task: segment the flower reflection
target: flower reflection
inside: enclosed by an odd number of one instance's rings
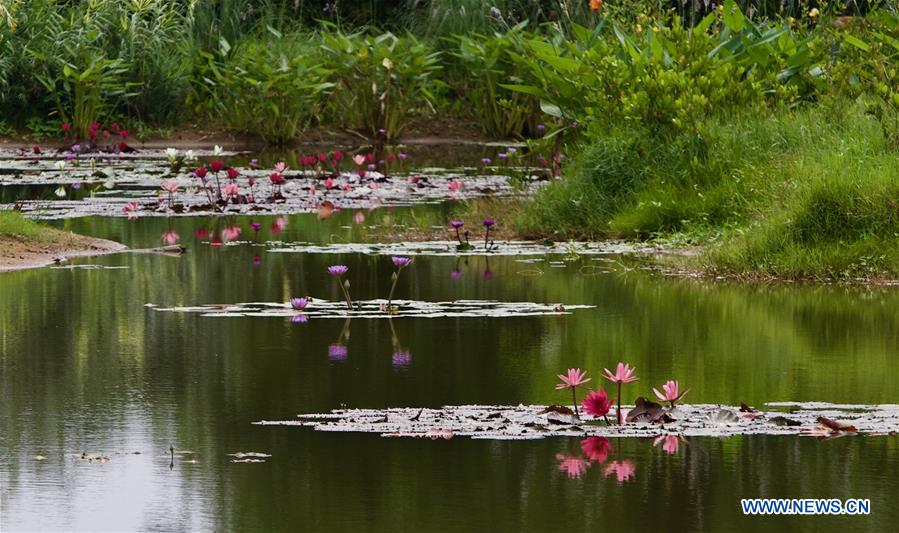
[[[626,481],[635,476],[636,468],[636,464],[630,460],[624,460],[620,461],[614,461],[603,468],[603,474],[605,477],[609,477],[614,474],[618,484],[622,484]]]
[[[257,267],[261,265],[261,256],[257,255],[254,255],[252,262],[254,266],[258,266]]]
[[[240,226],[233,225],[235,226],[230,226],[222,230],[221,235],[223,241],[234,241],[238,239],[242,231]]]
[[[203,240],[207,239],[209,235],[209,231],[204,227],[200,227],[194,231],[195,238],[202,240]]]
[[[329,359],[333,360],[338,361],[346,360],[348,355],[348,351],[347,347],[343,344],[339,343],[331,343],[328,348],[328,355]]]
[[[407,366],[411,363],[412,359],[411,352],[407,351],[398,351],[393,353],[392,358],[392,365],[395,367],[403,367]]]
[[[461,279],[463,275],[462,271],[461,271],[457,269],[453,269],[455,270],[451,271],[450,276],[453,281],[457,281]]]
[[[662,448],[664,452],[670,455],[674,455],[678,452],[680,443],[686,444],[688,441],[679,435],[659,435],[653,442],[653,446],[655,447],[662,443]]]
[[[292,316],[290,320],[292,323],[299,324],[304,324],[308,322],[308,316],[304,313],[299,313]],[[330,355],[330,347],[329,349],[329,357]]]
[[[162,241],[169,245],[173,245],[177,243],[180,239],[180,235],[173,230],[169,230],[162,234]]]
[[[567,474],[570,479],[579,478],[586,472],[590,465],[588,461],[581,457],[563,453],[559,453],[555,455],[558,462],[558,470]]]
[[[607,438],[595,436],[583,439],[580,444],[581,450],[590,462],[604,463],[613,449],[610,442]]]

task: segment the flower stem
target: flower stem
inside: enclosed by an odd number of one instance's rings
[[[576,417],[579,419],[579,414],[577,406],[576,395],[576,391],[574,387],[570,388],[572,389],[573,405]]]
[[[622,383],[618,381],[617,388],[617,424],[620,425],[622,424],[621,413],[621,391]]]
[[[393,277],[393,282],[389,293],[387,307],[387,311],[389,315],[391,312],[391,307],[393,294],[399,278],[399,275],[402,269],[400,267],[395,273]]]
[[[344,283],[340,282],[339,283],[341,288],[344,294],[348,308],[349,311],[352,311],[352,301],[349,293]]]
[[[485,235],[485,239],[484,243],[485,247],[485,250],[488,249],[488,244],[490,228],[488,225],[486,228]]]

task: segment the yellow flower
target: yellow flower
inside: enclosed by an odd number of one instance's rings
[[[818,16],[819,12],[820,11],[816,8],[812,8],[809,12],[809,17],[811,17],[813,18]]]

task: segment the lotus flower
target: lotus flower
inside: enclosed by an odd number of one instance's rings
[[[293,310],[301,310],[307,307],[308,302],[307,298],[303,297],[295,297],[290,299],[290,304]]]
[[[607,460],[608,456],[613,450],[609,440],[604,437],[594,436],[583,439],[580,444],[581,450],[590,462],[594,462],[603,463]]]
[[[607,368],[604,369],[604,377],[617,384],[617,389],[618,393],[617,398],[617,423],[622,424],[621,409],[621,389],[623,384],[637,381],[639,378],[633,376],[635,369],[626,364],[619,362],[617,365],[616,371],[614,374]]]
[[[413,262],[413,259],[408,257],[401,257],[395,256],[391,258],[394,265],[401,268],[405,267],[409,265]]]
[[[392,313],[392,298],[402,269],[412,264],[413,260],[412,258],[399,256],[393,256],[391,259],[393,263],[398,269],[392,274],[392,283],[387,304],[387,312]]]
[[[586,413],[595,417],[603,417],[607,415],[611,408],[613,402],[609,400],[605,391],[601,387],[597,390],[588,390],[588,394],[583,401],[582,405]]]
[[[635,369],[624,363],[620,362],[616,366],[616,371],[614,374],[607,369],[604,369],[604,377],[615,383],[630,383],[639,380],[639,378],[633,376]]]
[[[571,368],[567,370],[567,374],[559,374],[558,377],[563,383],[556,384],[555,388],[559,390],[567,388],[575,388],[591,380],[586,377],[586,372],[575,368]]]
[[[606,466],[603,470],[604,477],[608,477],[613,474],[616,476],[616,480],[619,485],[628,480],[635,475],[636,469],[636,464],[629,460],[624,460],[622,461],[614,461]]]
[[[229,197],[235,197],[239,195],[239,186],[235,183],[227,183],[222,189],[224,194]]]
[[[332,276],[339,277],[346,273],[348,271],[348,267],[344,265],[333,265],[328,267],[328,271]]]
[[[570,479],[579,478],[586,472],[590,465],[586,460],[580,457],[560,453],[556,455],[556,459],[559,461],[558,470],[567,474]]]
[[[569,388],[572,392],[573,404],[576,416],[579,418],[576,397],[576,388],[591,380],[586,377],[586,372],[579,369],[569,368],[566,374],[559,374],[558,377],[562,382],[554,386],[558,390]]]
[[[674,407],[675,402],[679,401],[689,392],[689,388],[679,394],[679,386],[677,381],[673,380],[668,380],[662,387],[664,393],[653,387],[653,391],[659,400],[665,402],[665,401],[669,402],[671,407]]]

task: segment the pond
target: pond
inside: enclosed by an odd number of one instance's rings
[[[304,325],[276,316],[207,317],[200,314],[160,312],[144,305],[181,306],[244,302],[282,302],[302,294],[339,302],[342,294],[325,268],[334,263],[348,264],[354,298],[386,298],[393,268],[388,257],[362,254],[272,253],[264,242],[358,242],[373,238],[368,224],[444,225],[452,206],[444,204],[369,211],[345,210],[322,222],[313,214],[291,215],[273,231],[274,217],[80,218],[53,221],[56,226],[142,248],[159,246],[163,233],[175,231],[189,251],[181,256],[129,253],[70,262],[118,268],[47,268],[0,275],[0,453],[0,497],[2,530],[399,530],[470,531],[490,522],[495,530],[769,530],[774,527],[839,531],[887,530],[899,520],[894,494],[898,437],[851,436],[832,440],[798,437],[695,438],[656,446],[652,439],[613,439],[604,463],[565,463],[581,453],[581,438],[517,441],[404,439],[251,424],[260,419],[281,420],[340,407],[434,407],[463,404],[549,404],[569,401],[563,391],[555,391],[556,374],[569,367],[584,367],[597,382],[601,369],[623,359],[636,366],[640,381],[630,386],[636,396],[674,376],[690,389],[689,402],[760,405],[769,401],[822,401],[871,404],[896,402],[894,385],[899,379],[899,292],[828,286],[742,286],[663,277],[625,256],[558,256],[534,262],[515,257],[417,257],[398,282],[397,297],[425,301],[467,299],[592,305],[565,315],[384,320],[311,320]],[[871,498],[870,516],[745,518],[740,510],[741,497]],[[212,247],[207,237],[231,225],[242,226],[245,244]],[[234,462],[241,451],[271,455],[256,462]],[[249,229],[250,219],[263,223],[258,236]],[[336,354],[329,348],[341,339],[346,353]]]

